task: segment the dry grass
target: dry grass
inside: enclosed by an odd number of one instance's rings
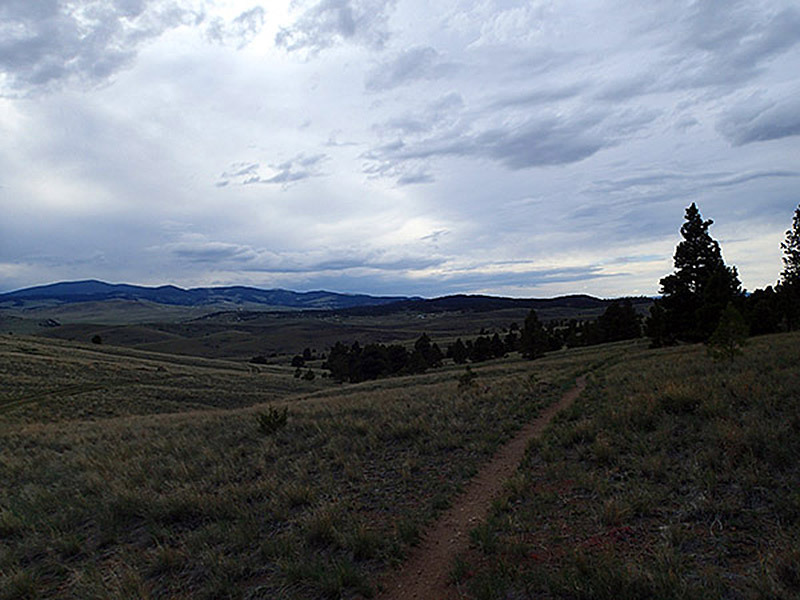
[[[320,378],[312,382],[294,379],[291,369],[260,366],[256,372],[244,363],[151,353],[103,345],[82,344],[15,336],[0,336],[0,379],[3,383],[0,393],[0,414],[5,422],[39,423],[66,420],[103,419],[116,416],[139,415],[219,408],[236,408],[285,398],[290,395],[312,392],[333,385]]]
[[[800,334],[787,334],[754,339],[734,364],[714,364],[699,345],[645,352],[596,372],[585,395],[555,422],[541,443],[531,448],[523,468],[483,529],[476,530],[475,550],[458,560],[454,573],[465,598],[675,598],[788,599],[800,596]]]
[[[634,344],[562,353],[534,362],[511,359],[479,366],[476,386],[459,392],[457,379],[464,369],[446,368],[427,375],[338,387],[319,377],[312,383],[295,380],[286,369],[251,375],[242,364],[162,356],[110,348],[0,336],[0,375],[6,380],[0,402],[0,598],[326,598],[370,596],[373,576],[398,561],[428,521],[447,505],[476,468],[589,365],[606,364],[638,350]],[[264,433],[258,419],[269,407],[288,408],[287,424]]]

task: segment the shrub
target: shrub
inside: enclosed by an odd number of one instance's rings
[[[730,302],[723,312],[718,325],[707,343],[708,354],[715,360],[728,360],[732,362],[736,356],[742,353],[741,348],[747,343],[748,328],[741,314]]]
[[[469,389],[474,386],[477,375],[469,366],[467,366],[464,373],[458,377],[458,386],[459,390],[465,390]]]
[[[282,411],[273,407],[269,407],[268,412],[256,413],[256,418],[261,432],[266,435],[271,435],[275,433],[286,425],[288,420],[288,408],[285,407]]]

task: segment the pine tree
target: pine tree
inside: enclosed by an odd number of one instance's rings
[[[531,309],[525,320],[522,332],[520,344],[521,352],[524,357],[532,359],[540,357],[549,349],[548,336],[534,309]]]
[[[468,358],[468,351],[461,338],[457,338],[453,345],[451,345],[448,353],[453,360],[455,364],[463,364],[467,362]]]
[[[602,342],[611,342],[637,338],[641,336],[641,325],[637,314],[630,300],[628,298],[612,302],[598,320],[598,325]]]
[[[785,255],[783,258],[784,269],[781,275],[781,283],[788,285],[800,283],[800,205],[795,209],[792,228],[786,232],[786,240],[780,245]]]
[[[674,259],[675,272],[660,280],[662,297],[651,312],[651,319],[658,319],[659,323],[648,323],[648,332],[658,331],[661,339],[653,338],[654,345],[670,344],[677,340],[692,342],[706,341],[717,326],[721,314],[728,303],[741,297],[741,287],[736,269],[725,265],[718,242],[711,237],[708,230],[713,220],[703,220],[697,207],[694,203],[686,209],[685,221],[680,230],[683,239],[676,248]]]
[[[800,326],[800,207],[799,205],[794,214],[792,229],[786,231],[786,239],[781,245],[784,255],[783,260],[784,266],[779,283],[776,290],[778,295],[778,302],[786,322],[787,329],[793,330]]]

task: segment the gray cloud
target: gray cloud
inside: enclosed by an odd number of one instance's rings
[[[202,12],[181,7],[177,2],[158,0],[120,0],[112,3],[102,0],[87,0],[77,3],[60,0],[5,0],[0,6],[0,71],[5,74],[11,89],[23,93],[72,78],[91,85],[103,81],[130,63],[140,45],[149,39],[159,36],[168,29],[202,20]]]
[[[795,47],[800,41],[800,10],[793,6],[778,7],[779,3],[741,1],[734,2],[695,2],[676,19],[676,23],[669,30],[670,36],[659,36],[664,30],[662,19],[676,16],[659,10],[654,11],[651,24],[640,31],[647,50],[656,53],[646,64],[602,84],[595,95],[599,99],[609,101],[621,101],[649,94],[700,89],[719,89],[723,94],[760,76],[771,61]]]
[[[655,193],[662,191],[670,191],[672,196],[690,196],[707,189],[732,187],[761,179],[782,178],[800,178],[800,171],[775,170],[739,173],[725,172],[700,172],[688,173],[666,172],[654,172],[641,175],[610,180],[596,180],[586,191],[599,194],[615,194],[626,193],[643,194],[653,197]]]
[[[477,131],[469,131],[466,125],[458,125],[425,138],[409,142],[399,139],[376,147],[363,155],[370,163],[365,169],[368,173],[393,176],[402,171],[401,165],[408,161],[419,161],[439,157],[468,157],[494,160],[510,169],[517,170],[533,167],[575,163],[590,157],[602,149],[617,144],[622,138],[639,130],[658,118],[660,112],[654,109],[613,111],[596,109],[584,109],[568,116],[556,114],[544,114],[522,120],[511,118],[499,125],[485,126]]]
[[[261,30],[265,21],[265,10],[260,6],[255,6],[226,23],[221,17],[211,20],[206,29],[206,34],[211,41],[222,44],[233,44],[240,48],[246,46]]]
[[[497,100],[491,105],[495,108],[500,108],[533,107],[549,104],[562,100],[572,98],[576,96],[586,89],[587,84],[583,83],[580,84],[576,83],[567,86],[534,90],[522,93],[515,92]]]
[[[771,140],[800,135],[800,99],[796,93],[788,98],[778,101],[770,101],[754,96],[734,106],[723,113],[717,124],[717,130],[735,146],[739,146],[755,142]]]
[[[392,294],[415,295],[426,297],[442,296],[445,288],[448,294],[484,292],[491,290],[533,289],[539,287],[563,283],[569,284],[595,282],[617,276],[611,276],[601,272],[601,268],[593,264],[584,267],[532,270],[521,272],[506,270],[488,273],[474,272],[468,270],[454,271],[443,275],[439,273],[426,276],[415,273],[413,277],[403,274],[370,269],[338,272],[322,272],[310,274],[302,280],[304,289],[328,289],[354,291],[368,289],[377,294]]]
[[[191,262],[208,263],[217,263],[221,261],[250,262],[257,258],[257,254],[252,248],[235,244],[216,242],[207,242],[181,242],[169,245],[167,249],[176,256]]]
[[[378,49],[383,47],[389,37],[388,24],[388,14],[393,9],[396,0],[318,0],[310,3],[305,2],[306,7],[292,25],[280,29],[276,35],[275,44],[290,51],[306,49],[313,54],[344,40]]]
[[[414,249],[402,250],[388,250],[362,247],[336,248],[301,251],[277,251],[254,247],[250,245],[211,241],[202,236],[190,236],[186,240],[150,247],[151,252],[171,255],[179,261],[193,264],[212,263],[250,272],[289,274],[335,272],[359,269],[370,269],[387,272],[417,270],[441,265],[444,259]]]
[[[684,115],[676,120],[673,126],[676,130],[684,132],[700,124],[696,118],[689,115]]]
[[[400,186],[433,182],[435,179],[431,173],[422,171],[423,172],[407,173],[402,174],[398,177],[397,182]]]
[[[370,91],[381,91],[391,89],[418,80],[431,80],[438,79],[452,72],[457,68],[454,64],[443,61],[438,51],[430,46],[418,46],[404,51],[376,66],[366,75],[365,88]]]
[[[559,283],[571,283],[591,281],[612,276],[602,272],[602,266],[597,265],[544,269],[531,269],[521,270],[513,268],[513,262],[506,265],[498,264],[491,271],[471,270],[455,271],[441,275],[437,275],[436,279],[442,279],[453,292],[473,290],[477,288],[490,288],[520,287],[527,288]],[[428,282],[431,290],[436,290],[437,282],[432,281]]]
[[[497,293],[655,293],[668,265],[685,206],[696,200],[749,289],[774,282],[781,268],[779,245],[797,202],[800,83],[797,0],[732,0],[728,2],[592,3],[510,0],[468,0],[439,4],[417,0],[291,0],[273,5],[260,0],[227,0],[0,0],[0,233],[0,286],[84,277],[186,285],[238,283],[432,294],[493,290]]]
[[[434,130],[441,129],[454,126],[461,118],[465,105],[462,96],[456,92],[452,92],[432,102],[416,113],[407,113],[403,115],[391,118],[373,127],[378,133],[394,135],[401,134],[420,134],[429,133]]]
[[[608,144],[601,133],[593,129],[603,121],[603,115],[591,112],[570,121],[555,117],[531,120],[518,127],[489,129],[475,137],[472,144],[474,153],[486,155],[502,163],[512,169],[520,169],[529,167],[573,163],[589,157]]]
[[[674,48],[663,79],[673,88],[691,88],[711,86],[722,86],[728,88],[736,84],[750,81],[762,72],[767,61],[785,52],[800,42],[800,13],[795,6],[779,10],[757,2],[742,2],[735,5],[699,2],[692,6],[684,20],[685,35]]]
[[[307,156],[302,153],[289,160],[276,164],[269,164],[268,169],[272,173],[267,175],[261,174],[262,168],[259,163],[234,163],[229,170],[222,173],[215,185],[219,187],[226,187],[233,181],[242,185],[261,184],[278,184],[285,187],[290,184],[321,175],[321,165],[329,157],[323,153]]]

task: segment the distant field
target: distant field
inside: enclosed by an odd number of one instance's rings
[[[121,416],[219,408],[236,408],[318,390],[327,383],[321,377],[312,382],[293,377],[294,369],[260,366],[255,373],[248,364],[181,356],[156,354],[105,345],[81,344],[16,336],[0,336],[0,380],[4,383],[0,389],[0,417],[7,422],[44,422],[79,419],[94,419]]]
[[[40,335],[85,343],[98,334],[105,343],[170,354],[183,354],[203,357],[245,360],[256,355],[289,355],[298,353],[308,347],[324,353],[337,342],[384,343],[411,343],[424,331],[441,344],[447,344],[459,337],[475,337],[482,332],[504,332],[513,322],[522,325],[529,309],[518,308],[484,311],[418,312],[409,311],[377,316],[365,316],[285,310],[278,312],[240,310],[218,312],[220,307],[183,307],[162,305],[144,301],[113,300],[15,309],[0,308],[0,334]],[[537,310],[540,319],[595,319],[601,314],[602,308],[572,308],[553,306]]]

